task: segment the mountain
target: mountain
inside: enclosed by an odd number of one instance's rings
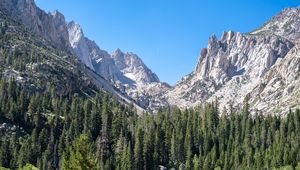
[[[121,103],[128,105],[133,104],[139,113],[144,112],[144,109],[137,105],[131,97],[123,93],[118,89],[104,77],[85,65],[72,49],[69,43],[69,38],[66,46],[71,48],[63,48],[63,46],[58,46],[57,42],[49,39],[52,37],[42,35],[37,31],[31,28],[31,25],[24,25],[27,23],[20,20],[20,16],[17,17],[13,15],[5,9],[0,10],[1,14],[2,24],[1,31],[3,35],[1,43],[2,60],[1,69],[2,76],[6,79],[12,79],[16,80],[29,91],[33,93],[46,91],[54,88],[55,92],[63,96],[70,94],[77,93],[88,96],[92,95],[96,95],[95,91],[104,91],[109,93],[116,97]],[[33,11],[39,11],[39,9],[30,1],[19,0],[21,1],[12,1],[10,5],[16,5],[15,7],[7,6],[14,10],[18,9],[22,11],[28,8],[29,6],[33,8],[36,7]],[[0,4],[1,8],[6,8],[6,1],[1,1]],[[59,28],[53,27],[52,32],[58,32]],[[42,12],[42,14],[50,18],[51,18],[52,14],[47,14]],[[32,21],[38,23],[39,18],[35,16],[33,18],[38,20]],[[25,2],[23,10],[19,4]],[[51,20],[50,25],[52,25],[57,21]],[[15,56],[6,59],[5,56]],[[65,28],[68,36],[67,24]]]
[[[102,87],[109,87],[108,91],[113,91],[110,89],[117,89],[127,101],[132,101],[133,93],[131,93],[133,90],[137,92],[140,90],[139,86],[143,85],[143,88],[151,82],[159,82],[159,80],[155,74],[145,65],[143,63],[140,58],[132,53],[125,53],[126,60],[120,60],[123,57],[113,56],[106,51],[100,48],[96,43],[85,36],[83,31],[79,24],[74,21],[67,22],[62,14],[57,11],[50,13],[46,13],[35,5],[34,0],[5,0],[0,2],[0,9],[13,18],[25,25],[29,29],[51,43],[55,48],[66,51],[72,55],[76,55],[80,61],[92,70],[91,75],[98,74],[102,83],[109,84]],[[126,68],[120,68],[121,62],[122,61]],[[143,105],[146,109],[149,106]],[[127,59],[132,59],[129,63]],[[138,77],[138,79],[134,79],[133,77]],[[102,80],[103,77],[105,81]]]
[[[128,78],[133,81],[133,84],[122,83],[126,86],[122,89],[126,92],[125,93],[129,95],[142,107],[147,109],[147,110],[152,112],[157,110],[162,107],[168,107],[169,105],[168,103],[162,95],[172,87],[166,83],[160,81],[157,75],[150,70],[136,54],[129,52],[125,53],[118,49],[112,53],[112,57],[117,67],[122,73],[124,75]]]
[[[72,21],[66,26],[68,27],[69,39],[72,48],[75,53],[86,66],[87,66],[105,78],[109,81],[116,79],[125,81],[125,76],[124,78],[122,74],[117,68],[113,60],[108,52],[104,50],[101,50],[97,44],[86,37],[84,35],[83,31],[78,23]]]
[[[102,49],[93,41],[84,36],[83,31],[78,23],[73,21],[68,24],[68,28],[70,43],[73,50],[83,63],[92,69],[97,73],[102,76],[117,88],[125,94],[126,94],[135,100],[139,105],[148,110],[151,111],[155,110],[162,106],[166,106],[169,105],[165,102],[160,102],[161,99],[157,96],[170,89],[170,87],[168,84],[160,82],[158,76],[149,69],[137,55],[131,52],[123,52],[118,48],[114,53],[110,54],[106,51]]]
[[[91,61],[92,57],[90,52],[89,49],[87,42],[88,41],[85,37],[81,28],[80,25],[73,21],[69,23],[68,22],[67,29],[68,27],[68,32],[69,42],[74,51],[82,62],[87,66],[91,68],[92,69],[94,69]]]
[[[296,8],[287,8],[285,9],[277,15],[273,17],[270,21],[266,23],[260,28],[250,33],[253,34],[274,34],[285,38],[291,41],[296,42],[299,40],[300,36],[300,16],[299,18],[300,11],[300,7]]]
[[[36,33],[44,37],[48,40],[52,42],[58,47],[61,47],[61,49],[69,49],[69,42],[65,19],[63,15],[57,11],[51,13],[47,13],[42,10],[35,5],[34,0],[0,0],[0,10],[4,11],[11,16],[21,22]]]
[[[298,51],[300,34],[300,13],[299,8],[287,8],[273,18],[261,27],[249,33],[241,33],[232,31],[224,32],[220,39],[213,35],[209,38],[207,47],[202,49],[198,62],[194,71],[180,80],[174,87],[160,81],[157,75],[147,67],[138,55],[132,52],[124,52],[118,49],[110,54],[93,41],[86,37],[80,25],[74,21],[67,22],[62,14],[57,11],[47,13],[37,7],[33,0],[1,0],[0,5],[0,10],[5,12],[9,16],[18,21],[37,35],[43,38],[45,42],[57,51],[62,51],[70,57],[63,58],[64,62],[75,62],[74,55],[78,58],[76,69],[80,69],[91,82],[129,103],[133,102],[135,106],[141,110],[155,111],[162,107],[177,106],[181,108],[190,108],[210,102],[217,101],[222,111],[227,112],[232,108],[238,108],[248,102],[253,113],[262,113],[266,114],[273,113],[283,114],[297,107],[299,93],[298,89],[299,71]]]
[[[124,53],[119,49],[117,49],[112,55],[112,57],[117,67],[124,75],[132,80],[137,84],[143,84],[156,83],[160,82],[159,79],[156,74],[153,73],[143,62],[136,54],[132,53]]]
[[[219,39],[214,35],[209,38],[207,48],[202,49],[195,70],[190,74],[186,76],[173,87],[165,83],[160,82],[159,78],[149,69],[137,55],[131,52],[124,53],[119,49],[110,54],[104,50],[100,49],[96,43],[84,37],[82,30],[79,25],[72,22],[68,24],[70,41],[74,51],[86,65],[104,77],[109,81],[123,93],[134,99],[137,104],[151,111],[154,111],[161,107],[177,106],[181,108],[190,108],[210,102],[217,101],[222,111],[227,112],[232,108],[240,108],[245,102],[249,103],[251,111],[254,113],[275,114],[273,113],[283,114],[297,107],[299,93],[297,89],[298,85],[299,63],[297,59],[300,34],[300,15],[299,8],[287,8],[274,17],[260,28],[249,33],[241,33],[232,31],[224,32]]]
[[[283,11],[274,17],[262,27],[250,33],[242,33],[230,31],[224,32],[219,40],[214,34],[209,40],[207,48],[203,48],[200,55],[196,69],[190,74],[177,83],[175,87],[170,91],[166,95],[170,104],[180,106],[181,108],[192,107],[208,102],[217,101],[222,111],[227,112],[231,108],[243,105],[246,100],[249,103],[251,110],[256,113],[271,114],[283,114],[296,107],[299,102],[299,71],[300,64],[298,51],[299,45],[298,41],[300,34],[300,15],[299,8],[288,8]]]
[[[154,82],[159,82],[158,78],[143,62],[136,54],[131,53],[124,53],[119,49],[118,49],[110,55],[107,51],[101,49],[95,42],[85,37],[83,31],[78,23],[72,21],[66,26],[68,27],[69,39],[71,46],[73,50],[83,63],[108,80],[114,82],[118,82],[124,85],[126,84],[132,88],[137,84],[148,84]]]

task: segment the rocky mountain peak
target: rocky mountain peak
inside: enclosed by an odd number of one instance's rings
[[[119,49],[116,50],[116,51],[112,53],[112,57],[114,60],[116,65],[121,72],[127,77],[131,79],[137,83],[138,84],[146,84],[155,82],[159,82],[159,80],[157,76],[149,69],[137,55],[131,52],[124,53]]]
[[[231,31],[225,32],[224,31],[221,37],[221,41],[225,42],[226,40],[228,42],[229,41],[233,38],[235,34],[239,34],[241,33],[237,32],[236,33],[230,30]]]
[[[65,22],[65,18],[64,15],[57,10],[53,10],[55,11],[51,12],[51,14],[53,17],[54,18],[61,21],[61,22]]]
[[[219,41],[214,34],[209,40],[207,49],[205,48],[201,51],[200,58],[197,65],[195,72],[199,79],[209,78],[214,80],[215,82],[223,84],[234,76],[243,74],[247,74],[260,77],[264,75],[268,69],[274,65],[278,58],[284,57],[289,50],[293,45],[292,43],[287,40],[274,36],[252,35],[242,34],[238,32],[228,31],[230,32],[224,32]],[[258,46],[259,47],[265,50],[257,50]],[[248,66],[252,64],[252,67]]]
[[[124,55],[123,51],[120,49],[118,48],[113,52],[112,57],[116,57]]]
[[[166,94],[166,97],[171,105],[176,105],[182,107],[192,107],[206,102],[210,102],[218,99],[220,108],[227,107],[232,102],[238,105],[242,104],[246,96],[257,92],[255,87],[264,87],[264,84],[260,83],[265,80],[270,71],[280,63],[294,47],[294,43],[284,37],[271,33],[242,34],[238,32],[229,31],[223,33],[219,40],[214,34],[209,38],[207,47],[201,50],[196,69],[193,73],[189,75],[174,87],[171,91]],[[265,110],[269,104],[262,106],[258,102],[259,110]]]
[[[80,42],[80,38],[81,40],[84,36],[83,32],[80,25],[74,21],[72,21],[67,24],[69,34],[69,38],[70,46],[71,44],[72,48],[75,48],[76,44],[76,43]]]
[[[65,16],[57,10],[53,10],[55,11],[51,12],[52,18],[53,16],[54,21],[60,25],[65,25],[66,23]]]
[[[215,34],[212,34],[209,39],[208,42],[208,46],[212,45],[217,43],[218,40]]]
[[[89,49],[89,47],[86,39],[80,25],[74,21],[72,21],[67,24],[69,42],[73,50],[77,55],[82,62],[87,66],[92,69],[94,69],[92,62],[92,59],[91,52]]]

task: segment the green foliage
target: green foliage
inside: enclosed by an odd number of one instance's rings
[[[38,168],[31,164],[26,164],[26,165],[18,169],[21,170],[40,170]],[[10,169],[2,167],[0,167],[0,170],[10,170]]]
[[[274,168],[274,170],[294,170],[293,166],[282,166],[284,167]]]
[[[21,170],[38,170],[38,168],[30,164],[27,164],[23,167],[19,169]]]
[[[97,165],[97,160],[95,154],[92,154],[92,146],[89,140],[87,135],[80,135],[80,137],[74,141],[73,147],[72,145],[69,152],[70,153],[66,153],[63,158],[63,169],[70,170],[88,170],[93,169],[95,170],[100,169],[98,163]]]
[[[300,131],[300,110],[292,112],[282,118],[275,116],[250,115],[246,105],[240,113],[219,116],[216,103],[210,104],[202,108],[181,111],[175,108],[169,111],[162,110],[154,115],[144,115],[139,117],[129,108],[119,103],[112,97],[100,91],[93,97],[89,99],[77,94],[71,94],[67,97],[58,96],[51,90],[41,93],[29,93],[14,82],[0,80],[0,122],[6,122],[7,130],[0,139],[0,166],[16,169],[29,163],[36,166],[40,169],[54,169],[58,168],[73,169],[156,169],[161,165],[168,168],[185,169],[273,169],[292,168],[299,169],[300,155],[299,147]]]
[[[300,170],[300,164],[299,162],[295,168],[295,170]]]
[[[10,169],[2,167],[0,167],[0,170],[10,170]]]

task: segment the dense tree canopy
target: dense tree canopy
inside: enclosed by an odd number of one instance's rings
[[[54,169],[62,167],[64,169],[118,169],[122,170],[135,169],[157,169],[161,167],[180,169],[264,169],[286,167],[300,169],[300,110],[292,112],[283,117],[273,116],[251,115],[246,105],[241,111],[228,115],[219,113],[216,104],[208,104],[204,107],[182,111],[176,108],[166,110],[162,109],[154,115],[146,114],[140,116],[136,115],[134,110],[119,103],[111,96],[100,91],[93,98],[74,93],[64,97],[57,95],[50,90],[43,93],[29,93],[25,91],[13,81],[0,80],[0,122],[2,126],[0,130],[1,135],[0,146],[0,166],[7,168],[16,169],[31,164],[41,169]]]

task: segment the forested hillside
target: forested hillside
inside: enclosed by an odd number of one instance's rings
[[[0,165],[7,168],[16,169],[30,163],[41,169],[54,169],[58,168],[71,169],[158,169],[160,165],[168,168],[193,169],[263,169],[278,168],[284,166],[297,167],[299,170],[300,154],[299,144],[300,124],[300,111],[292,112],[282,118],[274,116],[264,117],[260,115],[250,116],[247,104],[240,111],[225,115],[219,113],[215,103],[207,105],[203,108],[181,111],[175,108],[168,111],[163,109],[154,115],[147,114],[138,117],[133,109],[122,105],[107,94],[99,92],[97,96],[90,98],[77,94],[72,94],[62,97],[48,91],[41,93],[30,94],[25,91],[13,81],[7,81],[1,80],[0,86],[1,124],[0,130],[1,136]]]

